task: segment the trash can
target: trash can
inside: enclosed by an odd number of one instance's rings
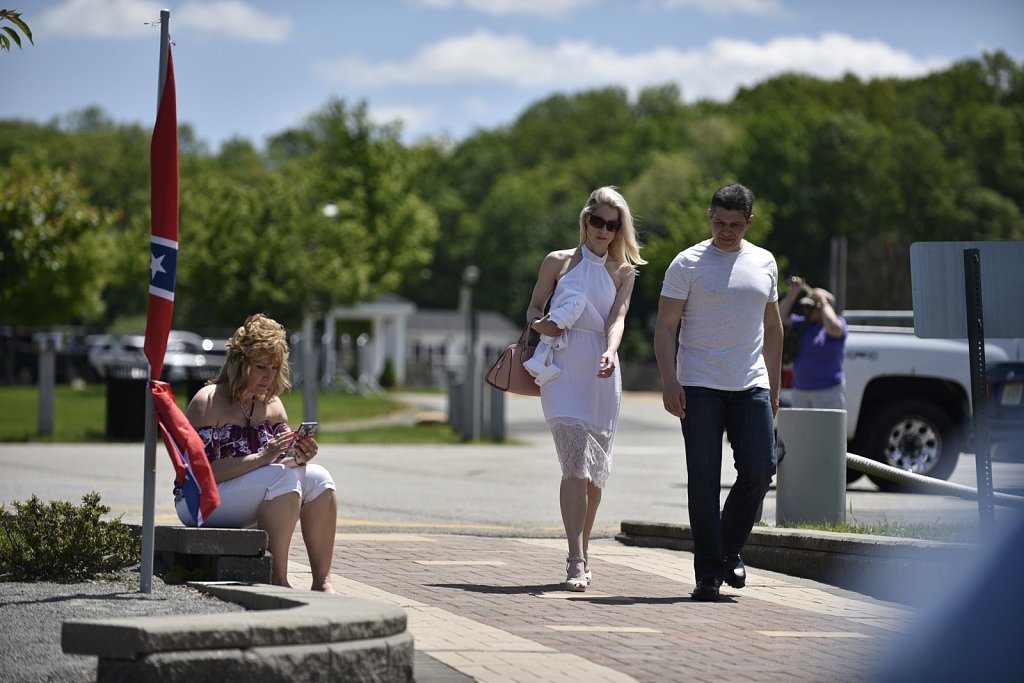
[[[106,439],[113,441],[143,441],[145,437],[145,402],[147,398],[147,367],[128,364],[108,365],[106,372]]]
[[[776,489],[776,521],[780,524],[800,522],[825,523],[840,523],[845,521],[846,459],[846,410],[785,408],[779,410],[777,419],[779,447],[785,454],[778,466]]]
[[[218,375],[221,368],[220,366],[205,365],[188,368],[187,372],[186,387],[186,394],[185,398],[188,402],[210,379],[215,379]]]

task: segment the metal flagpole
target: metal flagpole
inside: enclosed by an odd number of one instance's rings
[[[142,540],[140,574],[140,592],[148,594],[152,592],[152,585],[154,554],[155,518],[156,441],[154,400],[147,383],[145,406],[144,457]],[[167,72],[169,35],[169,10],[165,9],[160,11],[160,52],[157,109],[159,113],[160,102],[163,95]],[[151,368],[148,368],[147,377],[151,376]]]

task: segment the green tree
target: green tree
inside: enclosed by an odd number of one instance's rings
[[[332,235],[331,241],[322,245],[323,252],[307,253],[304,275],[316,277],[317,259],[329,258],[351,276],[331,280],[311,293],[310,303],[324,308],[397,291],[406,278],[418,278],[432,261],[434,244],[438,236],[438,222],[435,210],[416,193],[413,181],[416,157],[402,146],[397,126],[379,126],[370,121],[365,103],[350,108],[343,100],[333,100],[312,117],[302,131],[291,131],[271,141],[271,148],[283,156],[277,171],[288,185],[300,188],[307,215],[306,225],[332,224],[324,233]],[[323,215],[326,205],[333,207],[327,216]],[[300,242],[310,248],[304,235]]]
[[[113,222],[109,214],[90,205],[73,172],[35,166],[16,156],[9,167],[0,169],[0,316],[5,322],[33,327],[67,323],[75,319],[94,320],[104,312],[102,293],[108,275],[105,262],[107,240],[106,233]]]

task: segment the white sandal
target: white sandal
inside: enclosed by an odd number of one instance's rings
[[[574,562],[583,562],[585,567],[585,557],[568,557],[566,565],[566,572],[567,576],[563,585],[565,590],[573,592],[585,592],[590,580],[585,575],[580,577],[571,577],[570,570]]]
[[[593,577],[591,569],[589,567],[589,557],[588,553],[584,553],[584,577],[586,580],[588,587],[592,583]]]

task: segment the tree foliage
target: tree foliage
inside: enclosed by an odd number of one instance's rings
[[[739,181],[754,189],[756,219],[749,238],[774,252],[783,271],[827,286],[831,239],[841,237],[848,243],[847,307],[910,308],[909,245],[916,240],[1024,240],[1024,67],[1000,51],[919,78],[864,81],[851,76],[832,82],[792,73],[743,89],[729,103],[686,102],[675,84],[647,88],[633,95],[618,87],[552,95],[531,105],[506,127],[479,131],[461,141],[432,139],[405,146],[398,126],[373,124],[365,102],[329,101],[305,123],[271,138],[264,152],[239,137],[212,154],[185,124],[180,129],[181,241],[175,326],[232,328],[247,313],[262,309],[293,327],[303,314],[396,292],[424,308],[454,308],[466,265],[481,267],[475,301],[516,321],[523,318],[541,260],[547,252],[576,244],[580,209],[593,188],[612,184],[622,189],[634,212],[645,258],[631,305],[624,354],[646,354],[664,268],[680,250],[708,236],[706,208],[715,187]],[[5,232],[3,258],[22,258],[21,269],[0,275],[5,283],[32,281],[24,255],[44,248],[45,236],[30,217],[45,214],[84,249],[77,265],[61,259],[69,285],[83,300],[62,313],[101,321],[144,314],[149,225],[148,130],[112,123],[102,111],[91,107],[42,125],[0,120],[0,188],[11,233]],[[38,324],[48,324],[36,299],[21,312]],[[47,203],[74,211],[30,207]],[[20,252],[8,245],[16,231]]]
[[[103,310],[102,293],[109,276],[105,261],[110,251],[106,231],[112,223],[110,215],[89,205],[74,173],[36,165],[23,158],[15,158],[8,167],[0,169],[0,317],[5,323],[29,326],[65,324],[73,320],[97,319]]]

